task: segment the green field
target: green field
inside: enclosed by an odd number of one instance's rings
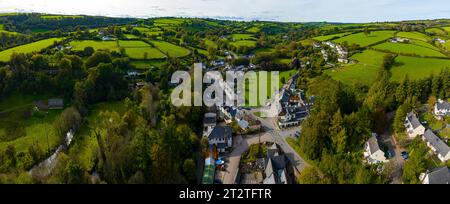
[[[60,41],[64,39],[62,38],[49,38],[51,39],[47,39],[31,43],[16,47],[5,50],[1,52],[0,53],[0,61],[8,61],[10,60],[10,56],[14,53],[27,53],[38,52],[53,45],[55,41]]]
[[[248,29],[245,31],[251,33],[256,33],[260,32],[260,28],[256,27],[252,27]]]
[[[132,59],[161,59],[167,57],[157,49],[149,46],[147,47],[133,47],[125,48],[125,51],[128,56]],[[145,53],[147,53],[147,58],[145,58]]]
[[[256,39],[253,34],[232,34],[232,39],[235,41],[250,40],[256,40]]]
[[[375,79],[379,69],[381,67],[382,63],[385,53],[375,51],[371,50],[366,50],[363,52],[354,55],[350,58],[358,62],[355,64],[351,64],[347,65],[342,68],[337,68],[325,70],[325,73],[329,75],[333,78],[339,81],[346,83],[352,83],[357,82],[368,85],[372,84]]]
[[[56,110],[50,111],[46,114],[42,114],[40,117],[32,116],[27,117],[23,114],[32,110],[34,100],[44,100],[48,98],[47,96],[19,94],[13,94],[12,96],[0,100],[0,152],[2,152],[10,145],[14,145],[17,152],[26,152],[31,144],[36,143],[44,150],[47,150],[48,146],[51,149],[58,145],[60,137],[53,132],[53,123],[61,111]]]
[[[400,54],[413,54],[421,56],[436,57],[445,57],[447,56],[443,54],[438,51],[424,47],[415,45],[414,44],[396,43],[387,42],[374,46],[373,48],[385,51],[387,51]]]
[[[396,64],[391,70],[392,76],[392,80],[397,81],[401,81],[407,73],[410,79],[420,79],[429,76],[433,73],[437,74],[444,68],[450,68],[450,60],[443,59],[421,58],[412,57],[404,56],[400,56],[396,58]]]
[[[231,42],[230,44],[234,46],[235,47],[247,47],[252,48],[256,47],[256,41],[246,40],[240,40],[242,41]]]
[[[190,54],[190,50],[164,41],[151,41],[155,47],[165,54],[167,53],[172,57],[182,57],[186,56]]]
[[[154,20],[155,25],[160,26],[175,25],[179,25],[186,21],[184,19],[170,18],[160,18],[162,19],[158,19]]]
[[[124,34],[124,37],[127,39],[138,39],[138,37],[134,35],[130,34]]]
[[[217,48],[217,44],[213,41],[206,39],[204,41],[205,44],[208,48],[211,47]]]
[[[419,40],[414,40],[409,43],[412,44],[427,48],[432,49],[438,51],[440,51],[440,49],[429,43]]]
[[[92,47],[96,50],[103,50],[118,51],[119,49],[116,41],[100,41],[88,40],[84,40],[82,41],[72,41],[70,42],[70,46],[72,46],[72,50],[79,51],[85,50],[83,49],[87,47]]]
[[[447,33],[449,38],[450,36],[450,27],[444,27],[441,29],[444,29]]]
[[[350,35],[334,40],[334,42],[339,43],[347,42],[349,44],[357,44],[361,46],[361,47],[365,47],[391,38],[395,32],[396,31],[375,31],[366,36],[363,32],[359,33]]]
[[[148,44],[142,41],[119,41],[119,45],[124,48],[127,55],[132,59],[160,59],[165,58],[165,55],[162,53],[157,49],[152,47]],[[145,53],[147,53],[147,58],[145,58]]]
[[[347,35],[351,33],[347,32],[344,32],[346,33],[341,33],[329,35],[320,36],[313,38],[314,40],[321,41],[328,41],[335,38],[339,38]]]
[[[63,19],[64,18],[69,18],[73,19],[80,18],[84,18],[84,16],[77,15],[71,16],[73,15],[42,15],[41,18],[44,19],[59,20]]]
[[[0,24],[0,30],[4,30],[4,25],[2,24]]]
[[[434,35],[448,36],[447,35],[447,33],[441,29],[439,28],[429,28],[431,29],[426,29],[425,31]]]
[[[406,38],[415,40],[428,41],[432,38],[422,33],[418,32],[400,32],[395,35],[398,37]]]

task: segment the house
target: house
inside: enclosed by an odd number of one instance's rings
[[[209,145],[214,145],[220,153],[221,152],[225,152],[228,148],[232,147],[232,131],[231,127],[227,126],[223,127],[224,126],[215,126],[209,135],[208,138]]]
[[[268,148],[267,153],[267,155],[265,159],[265,166],[264,170],[265,178],[263,181],[263,184],[288,184],[287,178],[286,165],[286,158],[284,155],[280,155],[278,154],[278,150],[275,143],[272,146]]]
[[[425,127],[420,123],[415,113],[413,112],[411,112],[407,114],[404,125],[406,129],[407,133],[410,138],[414,138],[418,135],[423,135],[425,131]]]
[[[441,44],[445,44],[446,42],[446,40],[439,38],[437,38],[433,39]]]
[[[395,43],[408,43],[409,41],[409,39],[405,38],[394,38],[390,39],[390,42]]]
[[[40,100],[38,101],[34,101],[35,109],[35,110],[40,111],[48,110],[48,105],[42,101]]]
[[[435,104],[434,109],[434,115],[435,115],[437,119],[441,120],[444,116],[450,116],[450,103],[446,101],[444,101],[440,99],[437,100],[439,101]]]
[[[63,109],[64,107],[64,103],[63,99],[49,99],[48,102],[48,109]]]
[[[115,39],[109,36],[103,36],[102,39],[104,41],[111,41]]]
[[[438,157],[442,162],[446,162],[446,161],[450,160],[450,147],[443,141],[438,137],[429,129],[423,134],[423,135],[422,139],[426,142],[427,146],[432,149],[432,150]]]
[[[204,116],[203,124],[204,128],[203,132],[203,136],[207,137],[212,131],[216,125],[217,121],[217,114],[215,113],[206,113]]]
[[[423,173],[420,176],[423,185],[424,184],[450,184],[450,172],[449,168],[445,167],[441,167],[433,170],[429,172]]]
[[[384,163],[388,161],[386,157],[385,156],[385,151],[384,153],[381,149],[377,138],[377,134],[376,133],[372,133],[372,137],[365,143],[364,154],[364,156],[366,160],[369,164],[373,164]]]

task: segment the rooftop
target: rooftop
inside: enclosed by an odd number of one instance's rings
[[[423,136],[428,143],[435,149],[436,153],[442,155],[440,156],[444,156],[447,155],[450,151],[450,147],[445,143],[438,137],[429,129],[424,133],[424,135]]]

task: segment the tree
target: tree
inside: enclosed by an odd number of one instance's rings
[[[310,166],[303,169],[303,170],[301,174],[300,173],[299,182],[301,184],[324,184],[329,183],[328,179],[324,177],[316,167]]]
[[[30,145],[28,149],[28,153],[29,153],[32,159],[33,163],[35,163],[39,162],[44,155],[44,151],[42,149],[38,144],[39,143],[34,143]]]
[[[97,51],[91,56],[87,59],[85,64],[86,68],[90,68],[95,67],[101,63],[111,63],[112,61],[110,54],[106,52],[102,51]]]
[[[71,159],[73,160],[69,160],[66,167],[67,175],[67,183],[72,184],[82,184],[87,183],[87,179],[85,171],[81,165],[75,160]]]
[[[184,175],[189,182],[194,183],[196,182],[196,167],[195,163],[193,159],[187,159],[184,161],[183,168]]]
[[[83,55],[86,56],[92,56],[90,55],[94,54],[95,51],[93,47],[89,46],[87,47],[85,47],[83,51]]]
[[[82,120],[81,116],[77,109],[75,107],[71,107],[64,110],[59,117],[58,120],[55,120],[54,125],[55,130],[58,135],[62,137],[66,135],[68,131],[74,131],[76,132],[79,128],[81,124],[81,120]]]
[[[346,130],[344,124],[344,123],[340,110],[338,110],[334,115],[331,121],[331,126],[329,131],[330,133],[332,143],[332,147],[337,154],[342,154],[346,152],[347,139]]]

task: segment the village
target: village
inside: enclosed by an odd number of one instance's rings
[[[295,176],[308,164],[285,142],[288,137],[298,139],[301,134],[298,130],[301,122],[306,119],[314,104],[314,97],[306,98],[305,93],[295,87],[298,74],[295,74],[267,104],[261,107],[215,106],[208,109],[204,116],[203,127],[203,137],[207,139],[210,147],[205,156],[205,164],[202,183],[207,184],[294,184]],[[252,67],[234,67],[229,65],[221,64],[228,70],[248,70]],[[226,83],[220,83],[228,98],[232,92]],[[263,115],[278,116],[264,118]]]
[[[439,99],[438,100],[431,110],[426,109],[417,113],[413,111],[407,113],[404,123],[405,131],[409,141],[419,138],[429,149],[427,157],[433,167],[432,169],[428,169],[420,174],[419,178],[421,183],[426,184],[446,184],[450,183],[450,172],[445,163],[450,160],[450,151],[448,133],[450,126],[448,122],[448,118],[450,115],[450,102]],[[373,133],[371,138],[365,144],[364,154],[365,162],[371,165],[379,165],[379,171],[383,171],[388,162],[394,162],[400,170],[403,166],[405,161],[409,160],[409,154],[412,153],[404,149],[400,150],[395,144],[390,144],[386,145],[386,140],[375,133]],[[444,124],[442,129],[433,130],[434,126],[431,121],[421,120],[421,116],[427,115],[432,114],[431,120]],[[394,141],[387,139],[388,143]]]

